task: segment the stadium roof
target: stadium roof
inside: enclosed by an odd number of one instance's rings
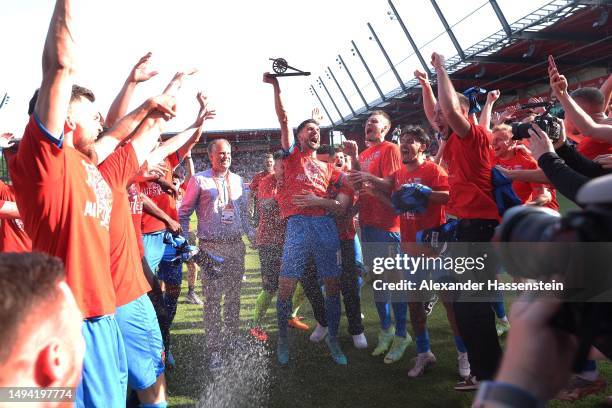
[[[495,0],[489,0],[502,29],[463,50],[435,0],[430,0],[456,51],[456,55],[447,59],[447,69],[457,89],[463,90],[476,85],[486,89],[500,89],[503,95],[517,95],[517,90],[548,82],[546,67],[548,54],[553,54],[562,73],[570,73],[588,67],[605,67],[609,72],[612,61],[612,17],[608,17],[612,7],[612,0],[553,0],[515,22],[510,23]],[[374,76],[369,74],[381,97],[369,102],[360,94],[363,105],[357,110],[349,104],[344,91],[333,77],[341,93],[332,97],[321,78],[316,82],[329,97],[326,104],[319,96],[323,95],[313,85],[310,90],[317,98],[326,112],[336,130],[346,130],[361,124],[370,111],[382,109],[392,114],[394,121],[401,121],[422,112],[421,89],[416,78],[405,82],[399,78],[397,64],[392,64],[390,59],[372,27],[368,24],[372,34],[389,64],[389,70],[394,73],[399,86],[386,94],[381,92]],[[413,53],[420,61],[421,69],[427,69],[434,84],[435,76],[428,65],[429,55],[425,55],[416,46],[391,0],[389,4],[408,39],[412,45]],[[343,116],[337,108],[335,100],[345,100],[351,109],[351,113]],[[332,121],[332,106],[340,114],[341,120]],[[368,64],[357,51],[366,69]],[[339,55],[339,65],[347,67]]]

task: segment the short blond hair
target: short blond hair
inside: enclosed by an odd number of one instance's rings
[[[494,133],[498,131],[506,131],[510,133],[512,133],[512,128],[510,125],[504,124],[499,124],[501,125],[497,125],[492,128],[491,133]]]

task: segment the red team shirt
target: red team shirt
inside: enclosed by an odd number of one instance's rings
[[[144,255],[144,247],[142,239],[142,224],[143,206],[143,202],[141,197],[140,184],[138,183],[131,183],[127,190],[129,203],[135,232],[139,251],[141,259]]]
[[[443,154],[443,160],[447,165],[449,177],[450,196],[446,211],[459,218],[470,219],[484,219],[499,220],[498,210],[492,192],[491,171],[493,164],[490,155],[490,139],[488,133],[482,126],[472,124],[465,138],[460,138],[456,133],[452,133],[445,146]]]
[[[512,188],[523,204],[531,199],[532,199],[536,188],[542,186],[547,187],[551,194],[553,200],[544,206],[556,210],[559,208],[556,198],[556,191],[554,186],[535,183],[530,183],[519,181],[512,181]],[[536,161],[532,157],[521,151],[516,150],[512,158],[508,159],[495,158],[494,160],[495,164],[509,170],[527,170],[539,168]]]
[[[175,199],[171,196],[163,191],[159,184],[152,182],[144,182],[140,187],[142,192],[146,195],[164,212],[173,219],[177,220],[178,216]],[[145,234],[167,230],[164,222],[146,213],[142,213],[142,233]],[[169,169],[164,176],[165,180],[172,185],[172,176],[173,170],[178,166],[179,162],[178,153],[173,153],[166,158],[164,163]]]
[[[256,234],[256,243],[258,246],[265,245],[274,245],[281,246],[284,244],[284,240],[286,225],[286,219],[282,218],[278,209],[266,212],[262,210],[261,199],[276,199],[277,191],[277,180],[274,174],[270,174],[261,179],[258,184],[257,195],[257,204],[259,215],[259,223]]]
[[[29,237],[25,231],[23,221],[20,219],[2,219],[0,222],[0,252],[31,252],[32,248],[32,243]],[[15,202],[15,196],[13,186],[9,186],[0,180],[0,207],[3,207],[5,201]]]
[[[445,170],[438,165],[430,161],[426,160],[415,171],[410,171],[404,166],[392,174],[393,186],[393,191],[399,190],[403,184],[414,183],[421,184],[431,188],[434,191],[449,191],[448,176]],[[407,212],[400,215],[401,241],[412,243],[416,242],[416,233],[421,230],[436,227],[442,225],[445,221],[445,205],[430,203],[427,208],[425,214],[418,214]]]
[[[110,314],[115,312],[116,299],[110,271],[110,258],[109,232],[112,201],[111,190],[96,167],[89,158],[73,148],[61,145],[63,141],[55,139],[40,128],[32,115],[26,128],[17,154],[9,163],[15,189],[16,202],[21,211],[25,229],[32,240],[33,250],[45,252],[58,257],[64,261],[67,281],[85,318]]]
[[[612,153],[612,147],[609,143],[595,140],[589,137],[584,137],[580,142],[577,147],[577,151],[587,158],[592,160],[599,155],[608,154]]]
[[[362,171],[372,174],[380,178],[388,177],[402,167],[401,156],[399,146],[393,143],[384,140],[383,142],[372,146],[363,151],[359,156],[359,160]],[[399,218],[393,209],[376,198],[368,195],[361,195],[359,198],[359,221],[361,225],[373,227],[392,232],[399,232],[400,228]]]
[[[284,171],[283,187],[278,193],[278,200],[282,218],[287,218],[294,215],[323,216],[327,213],[323,208],[318,207],[302,208],[295,206],[292,201],[294,195],[301,194],[303,190],[310,191],[320,197],[327,197],[327,190],[330,184],[337,181],[340,177],[341,173],[334,165],[322,162],[311,156],[307,153],[300,152],[298,148],[294,147],[288,156],[283,159]]]
[[[272,174],[266,171],[262,171],[254,175],[249,187],[252,195],[253,193],[255,197],[257,197],[257,193],[260,182],[267,176]]]
[[[129,180],[135,176],[139,169],[137,158],[132,145],[129,143],[114,151],[99,167],[100,172],[109,185],[113,195],[112,215],[110,223],[110,267],[116,295],[116,306],[122,306],[136,299],[151,289],[143,273],[140,253],[138,248],[136,232],[133,226],[128,192],[127,188]]]

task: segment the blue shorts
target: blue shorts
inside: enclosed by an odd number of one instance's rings
[[[127,366],[126,353],[122,337],[116,320],[112,314],[100,317],[88,319],[83,322],[82,331],[86,346],[81,380],[77,388],[75,406],[80,408],[85,407],[125,407],[127,384]]]
[[[159,265],[158,275],[158,279],[170,285],[180,286],[182,282],[183,261],[168,261],[162,260]]]
[[[304,272],[309,256],[314,259],[317,269],[317,278],[340,277],[341,269],[340,243],[335,222],[331,217],[323,216],[308,216],[296,215],[289,218],[287,224],[280,276],[288,278],[300,279]]]
[[[152,304],[148,296],[145,294],[125,305],[118,307],[116,313],[116,317],[123,339],[127,356],[128,380],[128,385],[135,390],[139,391],[148,388],[156,382],[157,377],[164,372],[164,346],[157,318]]]
[[[157,270],[160,262],[164,254],[165,249],[164,238],[165,231],[160,231],[158,232],[150,233],[142,235],[144,250],[145,258],[150,267],[152,272],[157,276]]]
[[[367,270],[371,271],[374,263],[374,258],[381,257],[395,257],[395,255],[399,253],[400,247],[400,233],[386,231],[378,228],[367,226],[361,226],[361,237],[363,258],[363,262]]]

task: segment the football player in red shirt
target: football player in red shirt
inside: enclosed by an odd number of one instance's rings
[[[433,52],[431,61],[438,78],[438,102],[435,109],[435,122],[446,140],[442,159],[448,168],[450,193],[447,211],[459,219],[457,232],[458,240],[462,242],[489,242],[498,223],[499,217],[497,206],[493,198],[491,169],[493,165],[490,155],[490,133],[482,127],[471,122],[468,117],[469,102],[465,96],[456,92],[446,70],[444,56]],[[495,316],[488,302],[463,302],[454,302],[454,310],[458,328],[467,350],[472,372],[470,376],[456,385],[455,390],[473,390],[477,388],[478,381],[492,379],[502,356],[495,325]],[[470,256],[483,256],[471,252]],[[490,276],[496,271],[491,270]]]
[[[352,157],[353,169],[350,173],[351,182],[358,188],[366,188],[377,181],[389,176],[401,168],[401,158],[398,145],[384,140],[391,127],[390,117],[384,111],[374,111],[365,123],[365,138],[370,146],[358,155],[356,143],[351,141],[345,142],[346,152]],[[381,255],[387,256],[399,253],[400,231],[400,219],[385,198],[361,193],[358,200],[359,218],[365,269],[371,271],[374,258]],[[378,343],[371,355],[376,356],[385,354],[384,361],[389,364],[399,360],[412,340],[407,331],[407,319],[408,303],[403,301],[391,301],[391,292],[381,290],[376,292],[375,302],[380,322],[380,331],[378,337]],[[390,304],[393,311],[396,327],[392,327]]]
[[[287,115],[282,103],[281,90],[277,79],[266,73],[263,78],[264,82],[272,85],[274,90],[275,108],[281,129],[281,144],[287,156],[283,159],[284,172],[282,188],[278,195],[281,216],[287,219],[287,226],[277,300],[277,307],[279,334],[277,353],[279,363],[283,365],[289,362],[289,348],[287,334],[287,322],[292,310],[291,298],[298,280],[302,275],[309,257],[314,257],[318,276],[325,282],[326,296],[325,303],[329,334],[326,341],[335,362],[342,365],[347,364],[347,359],[340,348],[337,338],[340,315],[339,277],[341,272],[338,263],[339,240],[335,222],[327,213],[328,209],[333,208],[339,205],[336,201],[325,198],[330,184],[338,180],[341,174],[332,164],[324,163],[316,159],[316,151],[320,144],[320,132],[318,123],[311,119],[302,122],[297,129],[297,144],[289,125]]]

